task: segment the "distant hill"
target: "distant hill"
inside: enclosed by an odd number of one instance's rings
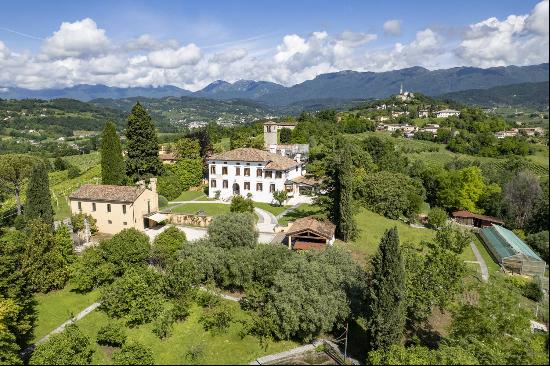
[[[100,85],[78,85],[70,88],[60,89],[30,90],[18,88],[0,88],[0,98],[37,98],[48,99],[65,97],[86,101],[98,98],[120,99],[139,96],[149,98],[176,97],[191,96],[222,100],[247,99],[261,102],[267,105],[280,107],[306,101],[348,101],[360,99],[384,98],[397,93],[402,82],[406,90],[434,96],[452,92],[474,89],[484,89],[511,84],[544,82],[549,80],[549,64],[545,63],[541,65],[496,67],[486,69],[471,67],[459,67],[431,71],[421,67],[415,67],[378,73],[371,72],[344,71],[319,75],[315,78],[287,88],[273,82],[242,80],[232,83],[219,80],[194,93],[174,86],[131,88],[117,88]]]
[[[443,94],[439,98],[452,100],[463,104],[476,105],[486,107],[504,106],[523,107],[533,107],[537,108],[544,107],[549,105],[549,81],[536,83],[524,83],[501,86],[485,89],[475,89]]]

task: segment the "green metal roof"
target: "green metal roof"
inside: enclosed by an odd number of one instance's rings
[[[501,258],[503,258],[515,255],[519,253],[523,254],[534,259],[542,261],[542,259],[526,244],[511,231],[504,228],[504,227],[497,225],[491,225],[493,226],[481,229],[483,236],[489,241],[491,245]]]

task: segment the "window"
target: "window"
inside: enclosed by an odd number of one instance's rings
[[[212,188],[216,188],[216,181],[217,180],[213,179],[211,181],[211,186]]]
[[[250,190],[250,182],[244,182],[244,190]]]
[[[236,167],[235,170],[235,172],[236,176],[240,176],[240,167]]]
[[[223,188],[228,188],[228,180],[223,180]]]
[[[92,204],[92,211],[94,211],[95,213],[96,209],[96,204],[94,201]]]
[[[244,168],[244,176],[250,176],[250,168]]]
[[[262,169],[257,169],[257,177],[260,177],[261,179],[262,175]]]
[[[272,178],[272,173],[274,172],[270,171],[265,171],[265,178]]]
[[[261,183],[257,183],[256,186],[256,191],[262,191],[263,189],[263,184]]]
[[[276,192],[275,191],[275,184],[270,184],[270,191],[269,189],[270,193]]]
[[[107,204],[107,212],[111,212],[111,204]]]
[[[282,178],[282,173],[281,171],[277,171],[276,174],[276,178],[278,179]]]
[[[213,164],[210,168],[210,173],[212,174],[216,174],[216,166],[214,165]]]
[[[298,172],[298,168],[299,168],[297,165],[295,169],[297,173]]]
[[[228,169],[227,167],[222,167],[222,175],[227,175]]]
[[[79,200],[78,205],[78,210],[81,211],[82,211],[82,204]]]
[[[123,222],[123,225],[126,226],[127,224],[127,222]]]
[[[150,207],[150,200],[148,200],[147,203],[147,212],[150,213],[151,212]]]
[[[122,208],[123,214],[126,214],[126,205],[122,205]]]
[[[112,221],[110,220],[108,220],[108,224],[112,224]]]

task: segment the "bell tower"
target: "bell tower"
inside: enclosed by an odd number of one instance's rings
[[[271,145],[277,145],[278,141],[277,140],[277,124],[273,121],[269,121],[265,123],[264,124],[264,146],[267,150]]]

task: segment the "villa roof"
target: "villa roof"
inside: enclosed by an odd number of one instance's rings
[[[68,197],[72,200],[78,200],[101,201],[115,202],[132,203],[142,194],[145,189],[143,186],[128,186],[104,185],[84,184],[76,191]]]
[[[254,148],[238,148],[223,153],[211,155],[208,160],[244,161],[253,162],[267,162],[265,169],[282,170],[286,170],[302,164],[287,157]]]
[[[321,180],[311,176],[299,176],[297,177],[292,179],[291,181],[298,184],[302,184],[310,186],[318,186],[322,182]]]
[[[312,216],[308,216],[303,218],[297,219],[292,225],[286,235],[296,234],[305,231],[310,231],[315,233],[327,239],[331,239],[334,235],[336,227],[334,224],[327,220],[321,220]]]

